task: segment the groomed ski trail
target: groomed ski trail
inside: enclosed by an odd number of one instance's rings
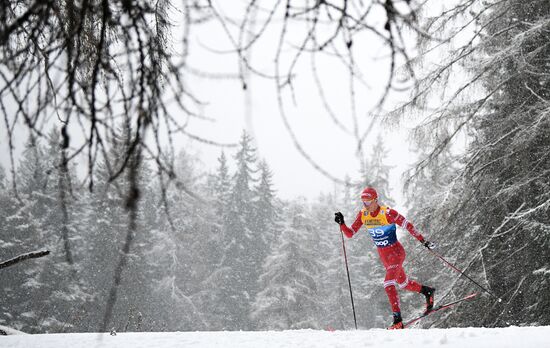
[[[550,326],[542,327],[473,328],[431,329],[427,330],[413,329],[392,331],[384,329],[340,331],[333,332],[314,330],[238,332],[225,332],[119,333],[115,336],[94,333],[64,334],[21,335],[0,337],[0,348],[75,348],[79,347],[100,348],[114,347],[121,348],[227,348],[231,347],[246,348],[309,348],[348,347],[352,348],[367,347],[394,348],[429,348],[433,347],[456,348],[539,348],[550,347]]]

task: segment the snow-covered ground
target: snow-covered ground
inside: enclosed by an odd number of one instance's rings
[[[84,347],[101,348],[105,347],[132,348],[146,347],[173,348],[190,347],[211,348],[268,348],[291,347],[305,348],[310,347],[355,347],[412,348],[427,348],[434,347],[459,348],[550,348],[550,327],[515,327],[487,329],[477,328],[432,329],[426,330],[412,329],[396,331],[381,330],[337,331],[332,332],[311,330],[255,332],[186,332],[164,333],[119,333],[115,336],[86,333],[76,334],[19,335],[0,337],[0,348],[69,348]]]

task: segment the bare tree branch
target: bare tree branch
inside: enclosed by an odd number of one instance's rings
[[[50,251],[46,250],[42,250],[44,251],[36,251],[23,254],[17,256],[11,259],[4,261],[0,262],[0,269],[6,268],[28,259],[39,258],[44,256],[49,255]]]

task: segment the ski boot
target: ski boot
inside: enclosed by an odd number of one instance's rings
[[[423,285],[420,292],[421,293],[425,296],[426,300],[426,309],[424,313],[424,315],[425,315],[431,312],[433,308],[434,304],[434,297],[435,289],[430,287],[425,286]]]
[[[388,330],[403,329],[404,329],[402,317],[400,312],[394,312],[393,315],[393,323],[389,328],[388,326]]]

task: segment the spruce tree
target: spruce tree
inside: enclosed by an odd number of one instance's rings
[[[358,195],[364,188],[368,186],[374,187],[378,193],[380,202],[391,207],[395,203],[391,197],[389,182],[389,178],[392,167],[393,166],[387,165],[388,151],[384,143],[384,138],[379,134],[376,141],[377,146],[373,148],[370,158],[365,168],[361,168],[360,173],[361,177],[353,186],[358,196],[352,197],[352,202],[359,199]]]
[[[226,243],[231,240],[231,232],[232,220],[235,216],[230,209],[233,184],[225,152],[222,151],[218,160],[218,166],[216,172],[211,176],[206,190],[214,208],[214,214],[208,225],[211,244],[208,249],[208,258],[206,262],[208,269],[201,284],[201,289],[197,295],[197,300],[201,308],[209,330],[220,330],[228,328],[228,318],[231,312],[225,301],[226,297],[231,295],[231,290],[226,285],[232,274],[232,266],[231,256],[228,252]]]
[[[282,230],[281,211],[281,206],[276,196],[272,181],[273,174],[264,159],[259,164],[259,179],[258,183],[254,189],[253,214],[251,221],[251,229],[256,237],[252,241],[251,250],[254,250],[249,261],[255,265],[262,265],[269,254],[273,244]],[[254,276],[256,277],[253,292],[253,299],[257,297],[258,292],[262,290],[258,282],[260,277],[261,271],[256,271]]]
[[[448,73],[457,61],[471,75],[447,101],[446,106],[431,115],[425,132],[431,136],[434,147],[424,149],[427,154],[419,164],[415,185],[422,185],[435,199],[425,199],[418,196],[415,203],[426,222],[431,218],[438,239],[442,240],[442,253],[454,261],[494,294],[503,298],[503,303],[487,294],[476,301],[476,306],[462,306],[459,310],[448,313],[443,325],[478,325],[489,326],[547,324],[550,318],[544,309],[550,302],[550,298],[541,285],[541,270],[549,267],[548,225],[549,179],[550,124],[547,109],[550,95],[547,58],[549,54],[547,24],[550,17],[550,5],[545,1],[533,0],[529,1],[507,0],[486,6],[463,2],[459,7],[476,22],[473,39],[466,45],[448,53],[451,64],[443,61],[428,79]],[[471,292],[474,285],[455,276],[450,279],[439,279],[448,287],[439,293],[446,295]],[[456,134],[467,134],[468,146],[458,160],[452,156],[451,140],[456,139]],[[429,28],[442,28],[439,23],[452,24],[452,11],[446,15],[429,21]],[[452,27],[452,36],[456,35],[456,27]]]
[[[253,213],[251,221],[251,227],[256,238],[254,238],[256,254],[255,253],[253,263],[258,264],[262,264],[281,228],[280,205],[277,199],[275,190],[272,182],[273,174],[265,160],[260,161],[258,169],[259,173],[259,179],[257,184],[254,189],[253,209]]]
[[[258,294],[253,307],[252,318],[258,322],[259,328],[271,330],[276,329],[302,329],[307,328],[318,329],[322,327],[321,318],[323,312],[320,300],[321,293],[320,276],[323,270],[321,261],[315,251],[319,244],[319,239],[305,206],[303,203],[293,203],[288,206],[284,213],[286,222],[282,231],[262,267],[263,273],[260,278],[261,290]]]
[[[334,213],[337,205],[333,195],[320,195],[316,202],[311,205],[314,232],[319,236],[319,245],[315,247],[316,252],[314,257],[322,264],[323,270],[319,276],[320,290],[321,294],[319,299],[323,309],[320,315],[319,321],[323,324],[323,328],[343,329],[348,329],[354,325],[347,277],[342,249],[341,237],[339,227],[333,220]],[[353,274],[352,279],[353,291],[357,291],[357,274]],[[344,214],[351,217],[352,212]],[[349,201],[349,199],[345,199],[346,195],[344,195],[344,201]],[[349,242],[346,242],[349,248]]]
[[[144,251],[147,264],[147,287],[150,293],[146,303],[146,311],[143,315],[145,328],[163,331],[184,331],[208,329],[203,319],[200,284],[209,274],[210,241],[212,237],[209,232],[214,215],[198,200],[177,189],[174,184],[167,187],[166,197],[162,198],[160,194],[151,193],[151,197],[144,202],[150,208],[145,214],[145,220],[149,230],[144,231],[146,250]],[[181,153],[176,160],[178,177],[197,178],[196,170],[190,162],[190,158],[185,154]],[[199,192],[193,179],[186,182],[186,188],[194,192]]]
[[[132,187],[130,169],[138,160],[136,152],[130,155],[131,131],[118,129],[112,133],[114,146],[107,151],[106,157],[99,159],[93,179],[95,184],[92,192],[88,193],[85,218],[90,230],[84,235],[84,241],[88,248],[85,259],[83,272],[94,288],[94,309],[85,308],[85,321],[93,325],[88,328],[96,330],[98,324],[102,323],[110,294],[114,286],[115,270],[123,253],[122,249],[125,244],[129,228],[133,228],[131,232],[133,240],[117,292],[117,301],[113,310],[113,319],[109,326],[119,330],[124,330],[130,317],[140,310],[140,306],[147,298],[147,294],[141,292],[144,287],[136,285],[147,284],[145,259],[143,253],[149,249],[149,245],[141,243],[147,241],[143,227],[143,207],[137,199],[135,227],[131,225],[131,213],[128,203],[128,196]],[[137,187],[141,188],[140,195],[147,194],[144,183],[150,175],[144,162],[140,162],[135,180]],[[122,168],[125,156],[130,156],[126,167]],[[118,172],[117,180],[112,180]]]
[[[42,261],[43,268],[39,280],[45,286],[36,292],[32,299],[40,305],[39,320],[40,332],[79,331],[79,323],[75,321],[75,308],[80,308],[90,300],[89,285],[86,280],[79,277],[82,268],[81,261],[85,253],[85,246],[81,243],[79,226],[81,222],[76,220],[79,205],[75,202],[79,194],[75,192],[76,174],[75,166],[63,164],[59,131],[54,129],[49,133],[44,153],[45,161],[51,166],[47,172],[48,182],[44,192],[45,196],[50,197],[50,203],[46,211],[45,224],[42,228],[45,238],[45,247],[52,253]]]
[[[23,253],[40,249],[47,247],[47,236],[43,228],[46,224],[46,217],[50,206],[55,202],[55,198],[46,194],[49,176],[44,174],[50,173],[51,169],[44,154],[44,147],[36,141],[29,140],[25,147],[16,178],[18,182],[20,200],[12,199],[8,206],[8,224],[4,228],[4,234],[2,238],[9,248],[2,248],[2,258],[7,259]],[[6,272],[3,282],[5,297],[3,304],[9,325],[27,332],[39,332],[40,308],[33,302],[33,296],[45,289],[46,285],[40,281],[40,276],[43,270],[43,262],[34,262],[23,265],[19,265]]]
[[[215,176],[214,177],[211,189],[212,197],[215,199],[216,213],[221,219],[221,221],[225,224],[228,218],[227,209],[228,205],[229,207],[231,188],[231,177],[229,171],[227,160],[225,153],[223,150],[218,160],[219,165]]]
[[[74,194],[69,185],[75,178],[74,170],[61,165],[59,137],[55,130],[48,135],[48,142],[45,146],[38,142],[28,142],[17,178],[20,185],[20,200],[7,198],[7,210],[2,230],[3,240],[16,240],[15,248],[5,248],[12,255],[38,250],[48,250],[52,253],[45,258],[24,264],[25,272],[20,275],[16,268],[7,273],[5,283],[7,287],[12,286],[23,289],[12,297],[7,296],[7,303],[12,306],[9,313],[19,319],[12,324],[29,332],[55,332],[70,330],[76,326],[72,317],[74,307],[86,302],[89,298],[85,281],[77,278],[78,267],[75,256],[82,256],[82,244],[70,242],[78,240],[75,227],[73,198]]]
[[[550,54],[548,27],[550,16],[550,3],[543,1],[525,1],[511,0],[497,6],[505,15],[501,17],[490,14],[485,18],[488,28],[483,52],[495,58],[494,75],[487,76],[484,86],[489,93],[496,90],[488,108],[476,122],[478,129],[472,146],[482,152],[481,161],[467,168],[467,177],[471,178],[469,189],[477,186],[477,194],[473,195],[476,206],[483,210],[483,214],[475,214],[475,223],[480,226],[480,255],[481,267],[489,267],[491,272],[485,273],[490,287],[505,297],[507,308],[496,308],[483,317],[483,322],[489,326],[510,324],[522,325],[534,322],[544,325],[550,323],[550,316],[544,310],[550,303],[550,295],[539,286],[540,276],[535,275],[536,270],[550,266],[550,245],[547,238],[550,227],[550,195],[548,189],[550,185],[550,160],[548,156],[550,149],[550,119],[548,112],[550,93],[547,58]],[[520,247],[526,247],[527,252],[516,252]],[[518,269],[517,264],[526,265],[523,269]],[[513,260],[507,257],[514,253]]]
[[[223,316],[223,326],[227,329],[234,330],[250,328],[251,324],[249,318],[250,304],[253,300],[256,289],[256,282],[258,275],[258,267],[254,264],[256,239],[260,237],[253,232],[251,228],[254,213],[253,202],[253,193],[254,175],[256,163],[256,151],[252,144],[252,138],[243,131],[237,154],[235,154],[236,170],[233,176],[229,205],[227,207],[227,212],[230,217],[224,235],[224,243],[225,248],[221,267],[229,267],[224,277],[222,301],[219,305]]]

